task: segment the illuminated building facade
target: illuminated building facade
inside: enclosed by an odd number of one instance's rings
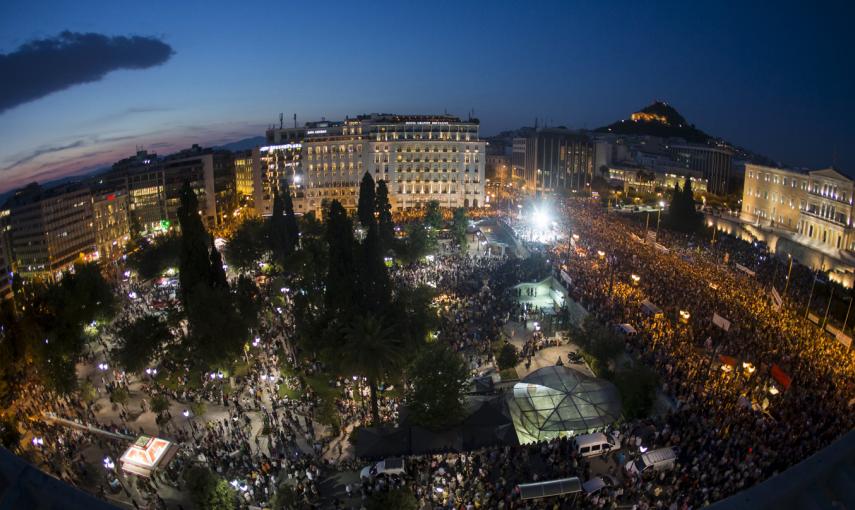
[[[0,211],[0,301],[4,301],[13,297],[12,283],[13,271],[13,260],[10,247],[9,226],[9,217],[10,213],[9,209],[4,207]]]
[[[130,226],[128,218],[128,195],[123,191],[94,191],[92,197],[93,219],[95,231],[95,240],[99,258],[104,261],[111,261],[116,260],[124,254],[124,249],[130,238]]]
[[[192,188],[196,194],[203,220],[207,228],[212,230],[223,225],[236,207],[235,179],[234,160],[228,151],[205,149],[193,144],[191,148],[166,157],[160,163],[163,172],[165,212],[167,220],[173,223],[177,222],[177,211],[180,205],[180,193],[185,181],[189,181]]]
[[[253,151],[246,151],[242,153],[235,154],[234,158],[235,176],[235,191],[239,204],[251,203],[254,195],[253,176],[253,166],[254,162],[253,155]]]
[[[99,178],[98,185],[100,189],[127,194],[129,227],[131,231],[150,232],[162,229],[166,220],[163,172],[157,155],[141,150],[131,157],[122,160],[114,164],[111,170]]]
[[[303,127],[271,129],[266,133],[270,146],[260,148],[259,176],[254,181],[279,186],[287,179],[292,187],[295,209],[298,213],[321,212],[324,203],[337,199],[346,209],[356,209],[359,183],[364,173],[369,172],[375,181],[386,180],[393,209],[398,210],[424,206],[428,201],[436,200],[444,207],[479,207],[484,205],[485,142],[479,139],[479,122],[473,119],[465,121],[449,116],[370,114],[339,122],[325,121],[308,123]],[[269,210],[264,208],[258,212],[269,215]]]
[[[855,182],[832,168],[804,173],[791,170],[751,164],[747,164],[742,202],[742,219],[756,224],[789,230],[795,234],[794,239],[806,244],[829,250],[855,250],[855,230],[853,226],[853,195],[855,191]]]
[[[683,188],[686,177],[690,179],[693,192],[707,192],[707,180],[701,176],[700,172],[695,172],[690,170],[658,171],[652,170],[642,167],[626,165],[609,165],[608,170],[609,180],[621,182],[626,192],[662,192],[673,190],[676,184]]]
[[[26,187],[16,191],[7,203],[10,217],[11,235],[11,250],[16,262],[17,271],[24,277],[43,277],[49,279],[57,278],[60,272],[70,268],[75,262],[94,260],[97,254],[90,188],[82,185],[70,184],[46,190],[37,184],[31,184]]]

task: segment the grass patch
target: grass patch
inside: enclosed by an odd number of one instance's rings
[[[250,367],[248,363],[244,360],[240,360],[239,362],[235,363],[231,375],[235,377],[242,377],[246,376],[249,372]]]
[[[280,384],[279,388],[278,393],[280,397],[286,397],[290,399],[295,400],[300,398],[300,392],[295,389],[291,388],[285,384]]]
[[[500,376],[502,381],[519,380],[519,377],[516,368],[511,368],[505,369],[500,371]]]

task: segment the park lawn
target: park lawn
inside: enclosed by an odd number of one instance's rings
[[[280,384],[279,388],[278,393],[280,397],[286,397],[293,400],[296,400],[300,398],[300,392],[292,388],[285,384]]]
[[[500,376],[502,381],[519,380],[519,377],[516,368],[512,367],[507,369],[500,371]]]

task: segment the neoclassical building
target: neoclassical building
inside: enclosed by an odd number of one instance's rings
[[[796,240],[825,249],[831,249],[855,251],[855,230],[853,226],[853,194],[855,190],[855,181],[832,168],[803,173],[794,170],[749,164],[746,167],[742,206],[742,219],[760,225],[791,231]]]

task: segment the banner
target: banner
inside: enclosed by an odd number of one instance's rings
[[[663,253],[668,253],[669,251],[669,249],[662,245],[658,243],[654,243],[654,247],[659,251]]]
[[[816,315],[812,313],[808,313],[808,319],[815,324],[819,324],[820,320],[820,318]]]
[[[713,324],[728,332],[731,325],[731,322],[716,313],[714,313],[712,320]]]
[[[785,390],[790,388],[791,383],[791,379],[789,375],[780,368],[777,364],[773,364],[771,368],[771,375]]]
[[[771,292],[774,303],[774,307],[776,310],[780,310],[782,305],[782,299],[780,295],[775,287],[772,287],[772,288]]]
[[[649,229],[646,233],[645,240],[646,238],[647,243],[651,243],[651,244],[655,243],[657,239],[657,235],[655,231],[650,231]]]
[[[630,233],[631,238],[635,241],[638,242],[643,243],[643,241],[640,237],[633,233]]]
[[[737,362],[736,358],[729,356],[720,354],[719,356],[719,360],[722,364],[729,365],[736,368]]]
[[[568,287],[570,286],[572,282],[571,278],[568,273],[561,269],[560,273],[561,279],[566,283]]]
[[[836,335],[836,339],[844,345],[847,349],[851,348],[852,341],[852,337],[843,333],[844,332],[840,332]]]
[[[752,277],[756,274],[755,272],[740,264],[736,263],[735,265],[737,269]]]

